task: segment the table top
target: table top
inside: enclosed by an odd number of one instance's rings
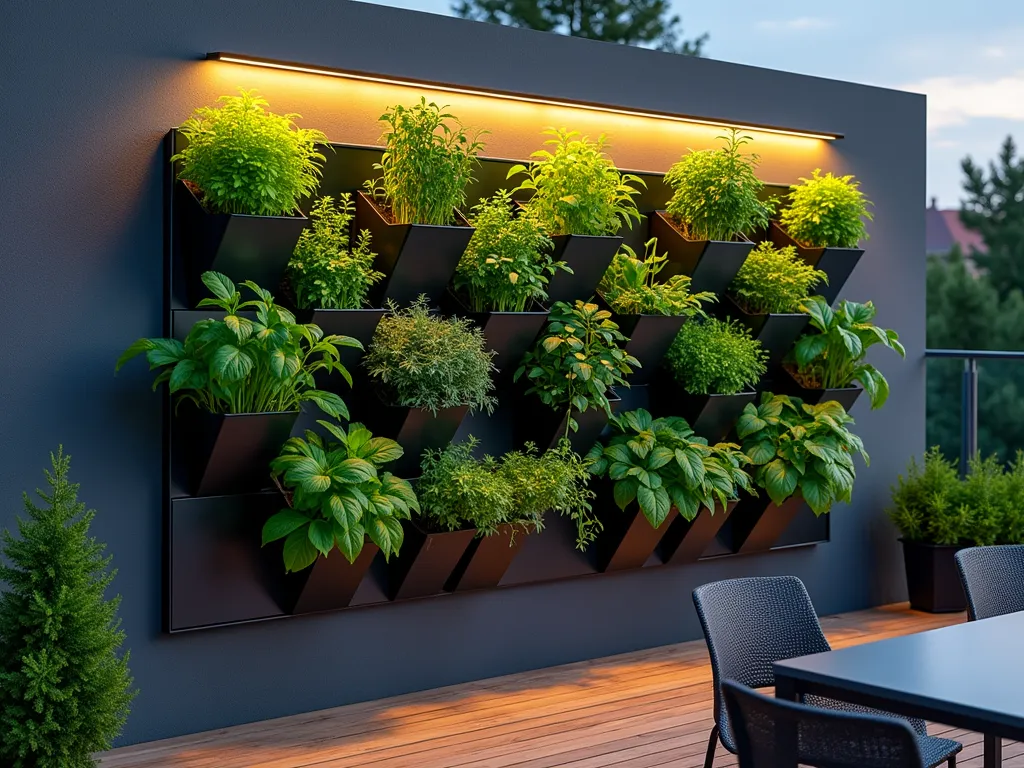
[[[1004,726],[1015,731],[1024,730],[1024,612],[1021,612],[778,662],[774,665],[777,676],[899,702],[906,708],[920,707]]]

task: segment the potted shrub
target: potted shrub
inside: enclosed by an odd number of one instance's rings
[[[742,322],[760,342],[767,353],[769,368],[778,364],[791,349],[793,344],[807,325],[808,317],[801,309],[802,302],[819,282],[826,279],[825,274],[801,260],[792,246],[778,248],[769,242],[761,242],[749,255],[730,285],[722,311]]]
[[[368,403],[364,415],[374,432],[397,440],[405,448],[405,455],[395,466],[394,471],[403,474],[414,473],[423,450],[443,447],[451,441],[467,412],[480,410],[491,413],[496,403],[492,393],[493,353],[487,351],[482,331],[466,318],[441,318],[430,309],[422,296],[406,309],[400,309],[389,301],[388,313],[379,323],[363,363],[373,383],[375,402]]]
[[[552,137],[544,143],[552,148],[533,152],[529,166],[518,164],[509,169],[507,177],[526,176],[514,191],[530,195],[523,206],[526,213],[541,224],[554,242],[553,258],[566,263],[569,269],[553,276],[547,289],[551,301],[570,301],[590,297],[621,243],[618,233],[623,225],[631,228],[634,220],[639,222],[641,217],[634,198],[646,184],[639,176],[620,172],[605,152],[609,144],[604,134],[595,142],[575,131],[550,128],[543,134]]]
[[[188,490],[194,495],[213,495],[259,490],[269,484],[268,465],[290,434],[302,402],[311,402],[330,416],[348,418],[348,410],[339,395],[314,389],[314,375],[336,373],[351,383],[350,373],[339,361],[341,347],[360,347],[359,342],[346,336],[326,335],[313,324],[297,324],[289,311],[275,304],[271,293],[248,281],[242,284],[258,298],[244,302],[234,284],[224,275],[208,271],[201,278],[215,297],[201,300],[199,307],[215,307],[224,313],[221,318],[200,320],[193,325],[184,341],[173,339],[138,339],[122,354],[115,368],[144,352],[153,371],[159,370],[153,386],[166,382],[174,400],[181,454],[189,464]],[[254,310],[255,320],[240,314],[241,310]]]
[[[806,502],[816,516],[827,513],[836,501],[850,501],[855,475],[853,455],[859,452],[866,462],[870,461],[859,437],[849,430],[853,420],[838,403],[831,401],[813,405],[791,397],[764,392],[759,405],[747,404],[735,427],[744,452],[753,466],[752,474],[755,485],[766,491],[769,500],[751,499],[742,501],[731,518],[733,548],[739,552],[763,551],[771,547]],[[776,509],[768,509],[769,503],[774,503]]]
[[[291,437],[271,464],[273,476],[288,506],[268,519],[262,530],[263,546],[283,539],[282,555],[285,573],[297,574],[285,582],[284,609],[290,613],[305,613],[347,607],[379,550],[388,560],[402,548],[404,533],[401,523],[421,508],[410,483],[381,468],[401,457],[404,450],[393,440],[375,436],[360,423],[351,423],[348,428],[322,419],[319,423],[329,435],[324,437],[307,430],[304,437]]]
[[[565,435],[575,449],[591,445],[603,429],[618,400],[612,388],[617,385],[628,386],[626,379],[640,363],[623,349],[627,340],[612,320],[610,312],[593,303],[575,301],[575,307],[559,301],[552,306],[546,331],[524,358],[513,378],[518,381],[525,376],[527,396],[535,394],[542,408],[526,409],[516,421],[520,442],[531,441],[543,448],[553,447]]]
[[[482,199],[473,209],[471,221],[475,231],[459,263],[452,284],[454,296],[451,308],[460,315],[470,317],[482,328],[489,347],[495,352],[494,364],[507,379],[540,331],[546,319],[547,286],[550,276],[565,265],[551,258],[552,242],[538,222],[530,215],[515,216],[510,192],[501,190],[489,199]]]
[[[381,177],[367,182],[367,192],[358,192],[356,203],[357,228],[370,230],[378,255],[374,267],[385,275],[373,303],[392,300],[401,305],[408,304],[424,293],[432,302],[440,299],[472,235],[472,230],[460,211],[466,203],[465,190],[478,163],[477,156],[483,145],[480,132],[472,133],[442,107],[421,97],[420,102],[411,106],[396,105],[388,108],[379,120],[388,125],[382,137],[384,152],[380,162],[373,165]]]
[[[311,208],[309,216],[311,224],[301,235],[287,267],[288,286],[299,317],[305,322],[315,323],[327,333],[344,333],[358,340],[365,346],[369,343],[384,310],[368,307],[368,295],[371,287],[383,278],[383,274],[373,269],[375,254],[372,249],[372,237],[367,229],[360,230],[352,244],[350,230],[355,214],[351,195],[343,192],[336,199],[324,195]],[[352,367],[359,362],[362,350],[352,348],[342,355],[342,363]]]
[[[170,158],[177,166],[175,231],[186,259],[187,282],[193,304],[203,294],[198,276],[207,271],[217,271],[236,281],[248,280],[276,288],[295,245],[307,222],[299,209],[299,202],[317,189],[324,159],[317,146],[328,141],[321,131],[298,128],[294,122],[298,114],[277,115],[268,110],[269,104],[254,91],[241,90],[239,96],[222,96],[217,107],[198,107],[177,131],[188,142]]]
[[[834,176],[831,172],[821,177],[819,169],[815,169],[811,178],[800,178],[801,184],[791,186],[787,206],[782,212],[777,223],[773,221],[770,232],[772,240],[779,246],[795,246],[801,258],[825,272],[828,277],[828,285],[821,293],[829,304],[834,302],[864,251],[858,247],[860,241],[868,238],[864,221],[874,218],[867,208],[871,204],[861,191],[853,176]]]
[[[592,462],[590,470],[595,476],[608,478],[612,484],[612,497],[619,510],[605,515],[604,532],[598,541],[598,569],[603,571],[642,567],[668,532],[676,528],[662,553],[665,561],[696,560],[715,536],[740,488],[751,491],[750,478],[742,468],[748,461],[735,444],[720,443],[712,446],[703,438],[697,436],[683,418],[673,417],[653,419],[647,410],[638,409],[613,416],[610,423],[611,435],[606,444],[596,443],[586,458]],[[716,515],[714,519],[693,525],[699,514]]]
[[[641,367],[630,376],[632,384],[648,384],[685,320],[696,314],[703,316],[702,302],[715,302],[718,297],[708,292],[690,294],[690,278],[683,275],[674,275],[663,281],[657,282],[658,275],[664,269],[667,257],[657,253],[657,240],[652,238],[646,242],[644,256],[640,258],[630,246],[623,245],[613,259],[598,288],[599,297],[613,310],[615,322],[629,339],[624,350],[640,362]]]
[[[728,435],[744,407],[755,399],[754,388],[766,371],[766,355],[759,342],[751,337],[749,330],[736,321],[711,318],[694,320],[683,325],[664,358],[663,365],[669,377],[659,379],[653,395],[659,412],[682,416],[698,434],[713,442],[719,442]]]
[[[667,250],[669,260],[666,275],[685,274],[692,276],[693,290],[723,293],[753,247],[745,235],[756,229],[767,227],[774,208],[773,202],[760,200],[764,184],[755,176],[760,157],[754,153],[746,154],[742,148],[753,140],[734,129],[721,138],[726,146],[711,150],[690,151],[669,169],[664,179],[674,192],[664,211],[657,211],[651,218],[651,232]]]
[[[817,332],[802,336],[793,349],[786,368],[800,388],[800,393],[805,399],[838,400],[849,410],[861,390],[853,384],[859,383],[870,399],[872,409],[880,408],[888,398],[889,390],[887,379],[872,365],[864,361],[868,348],[880,343],[905,358],[905,350],[894,330],[878,328],[870,322],[875,316],[877,310],[870,301],[863,304],[844,300],[833,310],[823,297],[814,296],[805,300],[799,308],[810,317],[810,323]]]

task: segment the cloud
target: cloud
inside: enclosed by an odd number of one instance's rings
[[[951,126],[962,125],[973,119],[992,118],[1024,121],[1024,70],[997,78],[983,78],[975,76],[949,77],[934,77],[901,86],[901,89],[926,94],[928,101],[928,130],[932,131]]]
[[[981,54],[983,57],[991,59],[1002,59],[1007,57],[1007,52],[1005,48],[998,46],[987,46],[982,49]]]
[[[804,16],[785,20],[764,20],[757,22],[757,27],[762,30],[781,31],[801,31],[826,29],[835,25],[832,21],[824,18]]]

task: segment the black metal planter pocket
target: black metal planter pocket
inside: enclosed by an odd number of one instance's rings
[[[754,402],[757,395],[754,391],[729,394],[692,395],[686,392],[666,375],[659,376],[652,386],[652,405],[655,417],[681,416],[688,422],[696,434],[706,439],[712,444],[726,440],[746,405]]]
[[[662,563],[676,565],[696,562],[711,545],[737,505],[738,501],[732,501],[724,508],[717,505],[713,513],[706,508],[701,508],[694,520],[688,520],[680,515],[675,518],[662,538],[657,550]]]
[[[474,538],[445,585],[445,590],[452,592],[496,588],[522,547],[526,535],[525,531],[517,529],[510,525],[500,525],[496,534]]]
[[[664,211],[655,211],[650,216],[650,235],[658,239],[658,251],[666,253],[668,257],[660,277],[663,281],[678,274],[691,276],[690,292],[694,293],[702,291],[709,291],[719,294],[723,294],[745,261],[754,246],[752,242],[744,240],[726,241],[689,240],[676,228]]]
[[[772,222],[769,233],[770,239],[777,248],[793,246],[803,261],[825,272],[828,278],[828,285],[820,284],[814,292],[824,297],[830,305],[834,302],[864,253],[863,249],[830,247],[812,248],[800,245],[776,222]]]
[[[391,438],[404,448],[403,456],[387,465],[387,470],[399,477],[410,477],[419,475],[421,456],[424,450],[444,448],[453,439],[468,411],[468,406],[462,406],[440,409],[435,413],[428,409],[385,405],[378,400],[368,404],[366,408],[352,413],[353,421],[361,421],[377,436]]]
[[[413,521],[403,521],[405,536],[400,552],[388,565],[388,595],[393,600],[400,600],[437,595],[445,592],[445,587],[476,535],[476,529],[470,529],[451,532],[428,533]]]
[[[303,614],[342,609],[349,606],[379,550],[378,546],[367,540],[354,563],[350,563],[340,551],[334,550],[327,557],[319,556],[311,567],[296,573],[286,574],[281,581],[278,600],[285,612],[292,614]],[[283,569],[281,562],[281,546],[268,547],[278,568]]]
[[[562,301],[573,304],[575,300],[587,300],[594,296],[600,281],[622,243],[624,238],[615,236],[559,235],[552,237],[555,246],[551,256],[554,261],[564,261],[573,273],[558,270],[550,279],[547,289],[549,302]]]
[[[263,216],[239,214],[218,214],[208,213],[188,185],[180,180],[175,182],[176,212],[176,231],[186,270],[186,282],[190,306],[195,306],[208,292],[200,281],[202,273],[211,270],[224,274],[236,284],[248,279],[273,293],[277,289],[296,244],[308,220],[302,214],[290,216]]]
[[[424,293],[433,304],[441,298],[473,234],[473,229],[463,217],[456,212],[458,225],[448,226],[390,223],[370,197],[361,191],[356,193],[356,230],[368,229],[372,236],[372,249],[377,253],[373,268],[383,273],[385,277],[371,292],[374,305],[383,305],[386,300],[392,300],[401,306],[407,305]]]
[[[963,548],[958,545],[939,545],[902,540],[908,591],[911,608],[933,613],[958,612],[966,609],[966,599],[955,563],[955,553]]]
[[[659,368],[661,362],[686,320],[684,316],[640,315],[619,315],[614,318],[623,334],[629,339],[625,346],[625,351],[637,359],[642,365],[629,376],[629,384],[636,385],[650,384]]]
[[[604,526],[594,544],[597,570],[601,572],[607,572],[642,568],[656,550],[662,538],[671,527],[678,515],[677,509],[672,507],[666,519],[658,528],[654,528],[642,512],[638,504],[634,503],[625,511],[620,510],[612,500],[611,483],[604,483],[598,491],[598,497],[606,507],[600,521]]]
[[[386,314],[386,310],[377,308],[359,308],[357,309],[332,309],[298,310],[296,315],[299,322],[315,324],[321,328],[325,335],[340,335],[352,337],[362,343],[364,350],[348,347],[339,347],[340,361],[354,376],[359,372],[359,364],[367,348],[382,317]],[[347,390],[347,383],[343,388]]]
[[[862,387],[856,385],[839,388],[808,388],[799,383],[787,365],[785,378],[781,380],[782,386],[780,391],[799,398],[809,404],[817,404],[832,401],[838,402],[848,413],[863,391]]]
[[[521,395],[514,425],[515,441],[518,446],[533,441],[540,452],[555,447],[563,437],[567,437],[574,451],[583,455],[597,442],[608,423],[608,416],[602,409],[590,408],[582,413],[573,408],[571,415],[578,425],[575,431],[568,429],[569,413],[564,409],[555,410],[541,402],[536,395]],[[608,399],[612,413],[617,410],[621,402],[619,397],[609,392]]]
[[[733,317],[749,329],[752,336],[759,341],[768,356],[767,365],[770,371],[779,365],[792,348],[809,322],[809,316],[799,313],[775,314],[750,314],[738,306],[730,297],[726,296],[718,306],[717,311],[720,315]]]
[[[723,527],[727,547],[736,554],[745,554],[769,551],[776,543],[804,507],[805,502],[799,494],[792,496],[780,505],[775,504],[762,488],[758,497],[744,496],[736,506],[728,521],[728,525]]]

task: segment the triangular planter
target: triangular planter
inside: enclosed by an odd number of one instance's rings
[[[627,353],[635,357],[642,365],[627,378],[632,386],[649,384],[654,378],[664,357],[687,318],[682,316],[644,315],[617,315],[614,319],[618,324],[622,333],[629,339],[624,348]]]
[[[365,407],[352,412],[352,421],[361,421],[377,436],[389,438],[398,442],[404,450],[403,456],[387,465],[386,469],[399,477],[414,477],[419,475],[421,456],[426,449],[441,449],[448,445],[456,434],[468,411],[468,406],[463,406],[441,409],[434,413],[427,409],[385,405],[372,397]]]
[[[665,521],[655,530],[635,502],[625,511],[620,510],[613,501],[611,482],[604,482],[596,489],[598,496],[597,502],[602,505],[604,511],[601,517],[603,528],[594,543],[597,570],[601,572],[609,572],[642,568],[657,548],[662,538],[670,528],[679,513],[674,506]]]
[[[496,588],[522,547],[527,533],[523,530],[517,529],[510,525],[500,525],[497,533],[473,539],[445,586],[446,591],[463,591]]]
[[[814,293],[824,297],[830,305],[835,302],[864,252],[864,249],[831,247],[825,248],[812,248],[801,245],[792,238],[778,223],[773,221],[770,228],[769,236],[773,244],[778,248],[789,246],[795,247],[799,255],[806,263],[823,271],[828,277],[828,285],[820,284]]]
[[[340,361],[354,376],[358,371],[360,363],[380,321],[387,313],[385,309],[373,308],[360,308],[356,309],[332,309],[298,310],[295,315],[300,323],[311,323],[320,327],[325,335],[342,335],[354,338],[363,344],[364,350],[348,347],[339,347]]]
[[[287,613],[295,615],[342,609],[349,606],[379,550],[376,544],[366,540],[354,563],[350,563],[341,552],[334,550],[327,557],[319,556],[312,566],[299,572],[283,575],[280,602]],[[284,570],[281,561],[281,545],[270,548],[277,568]]]
[[[710,291],[720,295],[724,293],[754,247],[754,243],[746,240],[722,241],[698,241],[686,239],[670,220],[665,211],[656,211],[649,215],[650,234],[658,240],[658,253],[667,253],[668,259],[658,278],[665,280],[678,274],[691,276],[690,293]]]
[[[554,242],[553,261],[564,261],[573,274],[558,269],[551,277],[547,287],[548,302],[564,301],[572,305],[576,299],[587,301],[595,295],[600,281],[622,243],[624,238],[616,236],[557,235],[551,238]]]
[[[578,423],[577,431],[567,431],[568,414],[562,410],[556,411],[541,402],[536,395],[521,395],[515,422],[515,441],[518,446],[533,441],[540,452],[555,447],[563,436],[567,436],[572,447],[577,453],[584,454],[597,442],[608,423],[608,417],[603,410],[591,408],[584,412],[572,411],[572,416]],[[609,395],[609,404],[614,414],[622,400],[615,395]]]
[[[745,554],[769,551],[801,511],[805,503],[799,494],[790,497],[779,507],[768,497],[766,491],[759,489],[759,497],[745,496],[737,505],[729,519],[727,529],[729,546],[735,554]]]
[[[428,533],[414,521],[403,521],[405,537],[399,554],[390,561],[388,569],[388,594],[393,601],[431,596],[443,593],[446,585],[476,535],[475,528],[451,532]]]
[[[767,366],[771,370],[781,363],[809,323],[809,316],[801,313],[773,314],[752,314],[745,311],[729,296],[725,296],[715,310],[717,314],[734,318],[750,330],[751,335],[760,342],[768,357]]]
[[[706,438],[711,445],[724,441],[732,431],[745,406],[755,401],[757,395],[754,391],[729,394],[693,395],[688,393],[664,372],[651,384],[653,415],[659,417],[680,416],[686,420],[697,435]]]
[[[801,385],[794,377],[788,366],[786,366],[784,376],[780,381],[781,385],[780,389],[786,394],[797,397],[809,404],[817,404],[830,401],[838,402],[848,413],[863,391],[862,387],[856,385],[842,388],[808,388]]]
[[[731,515],[738,503],[732,500],[724,509],[717,505],[713,514],[706,508],[701,508],[695,518],[691,521],[678,514],[658,545],[658,554],[663,563],[675,565],[696,562],[714,541],[722,527]]]

